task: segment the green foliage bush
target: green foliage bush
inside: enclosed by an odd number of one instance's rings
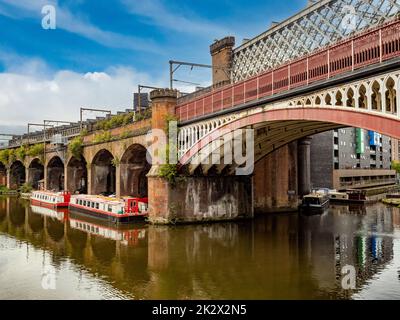
[[[6,192],[10,191],[6,186],[2,185],[0,185],[0,194],[4,192]]]
[[[159,177],[163,178],[168,181],[169,184],[173,186],[176,184],[176,178],[178,174],[178,168],[176,164],[164,164],[160,166],[158,176],[159,174]]]
[[[25,183],[19,188],[19,192],[24,193],[28,193],[32,192],[33,188],[32,187],[29,183]]]
[[[4,149],[6,150],[1,150],[0,153],[0,162],[4,164],[5,165],[7,165],[9,162],[9,151],[11,150],[7,149]]]
[[[399,175],[400,173],[400,162],[398,161],[392,161],[392,169],[395,170]]]
[[[68,144],[68,149],[69,153],[77,159],[81,159],[82,154],[83,150],[83,138],[80,136],[75,138]]]
[[[15,150],[16,157],[21,160],[24,160],[27,154],[28,149],[27,146],[24,145]]]
[[[165,179],[169,182],[170,185],[175,186],[177,182],[178,172],[178,165],[176,164],[170,164],[170,154],[171,146],[172,145],[168,144],[167,145],[164,152],[165,152],[165,158],[167,161],[167,163],[160,166],[159,171],[159,177],[161,177]],[[177,121],[175,116],[171,115],[167,115],[166,120],[166,126],[165,130],[168,136],[169,132],[169,123],[172,121]],[[175,151],[177,150],[175,146]]]
[[[26,154],[27,155],[31,157],[36,157],[45,155],[44,154],[44,145],[42,144],[36,144],[31,146],[27,149]]]
[[[14,163],[12,162],[16,161],[17,158],[15,149],[9,149],[9,159],[8,157],[9,163]]]
[[[112,139],[113,138],[110,131],[105,131],[96,135],[95,136],[93,140],[94,143],[99,143],[110,142]]]
[[[115,115],[108,119],[105,119],[100,121],[95,125],[95,129],[98,130],[109,130],[118,127],[126,125],[133,121],[133,116],[134,116],[133,112],[130,112],[125,114]]]
[[[141,113],[136,113],[135,116],[135,121],[140,121],[151,118],[152,114],[152,112],[151,108],[148,108],[144,110],[143,109]]]

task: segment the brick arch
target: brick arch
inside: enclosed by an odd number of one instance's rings
[[[9,185],[11,189],[16,189],[18,188],[26,182],[26,170],[25,166],[23,162],[19,160],[16,160],[11,164],[9,169],[10,171],[10,180]]]
[[[86,147],[85,148],[83,154],[84,158],[86,159],[87,163],[91,165],[95,159],[98,154],[102,151],[106,151],[110,153],[114,158],[117,156],[115,151],[109,146],[110,144],[108,143],[106,144],[97,145]]]
[[[88,165],[85,158],[82,154],[79,159],[71,155],[66,162],[66,190],[72,193],[79,193],[83,194],[87,193],[88,185]]]
[[[261,112],[250,114],[225,125],[218,130],[207,135],[199,141],[180,158],[181,165],[186,165],[190,163],[191,159],[207,147],[211,141],[215,141],[221,138],[224,134],[223,130],[233,131],[246,128],[246,127],[267,125],[274,122],[291,121],[299,122],[300,124],[313,123],[317,124],[316,128],[307,132],[290,137],[290,135],[277,137],[280,147],[302,137],[340,127],[357,127],[374,131],[400,140],[400,121],[393,116],[376,113],[353,108],[324,106],[325,107],[297,107],[268,109]]]
[[[116,192],[116,165],[113,161],[117,158],[106,148],[98,150],[92,159],[90,164],[91,176],[90,186],[91,185],[89,192],[92,194],[112,194]]]
[[[147,197],[148,195],[147,174],[152,166],[148,161],[149,155],[146,147],[137,143],[133,143],[125,150],[120,160],[120,192],[121,196]]]
[[[64,170],[65,166],[63,160],[58,156],[52,156],[54,157],[50,158],[45,167],[46,173],[46,189],[48,190],[59,191],[64,190],[64,181],[65,177],[64,174]]]
[[[41,160],[37,157],[30,159],[29,163],[27,165],[27,173],[28,171],[27,181],[33,188],[34,189],[39,189],[39,181],[43,180],[44,178],[44,172],[45,170]]]

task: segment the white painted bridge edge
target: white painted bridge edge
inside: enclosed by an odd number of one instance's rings
[[[400,69],[380,75],[311,93],[306,95],[302,95],[291,99],[277,102],[218,117],[197,122],[180,128],[178,136],[178,156],[180,158],[203,138],[224,126],[230,123],[253,114],[264,112],[268,110],[307,107],[319,107],[330,108],[333,110],[341,108],[355,108],[359,112],[369,113],[383,115],[399,120],[400,126],[400,110],[397,106],[400,100]]]

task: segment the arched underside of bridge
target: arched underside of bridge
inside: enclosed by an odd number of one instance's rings
[[[88,179],[87,163],[84,157],[82,156],[78,159],[72,156],[67,165],[67,190],[73,193],[77,193],[76,192],[84,194],[87,193]]]
[[[208,174],[208,172],[225,173],[228,168],[230,173],[235,168],[235,164],[224,164],[223,148],[219,146],[220,158],[219,163],[212,162],[211,157],[216,151],[211,142],[222,140],[226,133],[241,129],[254,129],[254,159],[255,163],[274,151],[296,140],[319,133],[342,127],[355,127],[375,131],[394,138],[400,139],[400,120],[392,115],[387,115],[346,107],[330,107],[295,107],[271,109],[261,109],[256,112],[250,112],[246,115],[226,124],[211,132],[200,140],[181,157],[180,162],[183,166],[188,168],[189,173],[193,174],[201,168],[203,174]]]
[[[95,156],[92,163],[91,172],[91,190],[90,190],[92,194],[114,194],[116,191],[116,169],[114,161],[114,157],[111,152],[105,149],[101,149]]]
[[[16,161],[11,165],[10,170],[10,180],[9,184],[11,189],[17,189],[26,182],[26,174],[25,167],[21,161]]]
[[[64,189],[64,164],[60,157],[56,156],[49,161],[49,162],[46,169],[47,171],[47,189],[49,190],[60,191]]]
[[[120,192],[121,196],[148,197],[148,184],[146,175],[149,171],[151,167],[146,158],[147,152],[146,148],[138,144],[134,144],[127,149],[121,159],[120,167],[121,181]]]
[[[28,174],[27,181],[33,188],[37,190],[39,186],[39,181],[44,179],[44,167],[40,161],[39,159],[33,159],[28,168]]]

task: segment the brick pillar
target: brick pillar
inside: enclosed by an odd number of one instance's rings
[[[92,165],[88,165],[87,168],[87,191],[88,195],[92,195],[93,194],[92,189],[93,182],[92,181],[92,173],[93,167]]]
[[[298,177],[299,195],[302,196],[308,194],[311,190],[311,164],[310,160],[311,148],[311,137],[307,137],[298,141]]]
[[[68,190],[68,186],[69,182],[68,183],[69,178],[68,171],[68,166],[67,162],[64,166],[64,191],[71,191],[73,190]]]
[[[217,41],[210,46],[210,51],[212,58],[212,63],[213,69],[212,73],[213,79],[213,85],[217,86],[225,84],[230,81],[230,69],[232,66],[233,52],[233,48],[235,44],[235,37],[226,37]],[[224,68],[226,69],[221,69],[221,67]]]
[[[116,189],[116,197],[119,198],[121,197],[121,164],[117,164],[119,165],[116,165],[116,179],[115,183]]]
[[[255,212],[261,214],[275,212],[286,212],[298,210],[298,151],[297,140],[274,151],[256,163],[254,175],[254,192]]]
[[[28,183],[29,185],[30,181],[30,179],[29,181],[31,173],[30,171],[32,171],[29,168],[29,163],[28,166],[25,166],[25,183]]]
[[[11,167],[10,165],[7,169],[6,180],[6,185],[8,189],[11,189]]]
[[[170,196],[170,186],[168,182],[159,177],[159,165],[153,164],[147,176],[148,178],[149,217],[150,222],[155,223],[168,223],[170,219],[170,210],[169,206]],[[175,114],[175,109],[177,101],[177,91],[169,89],[158,89],[160,90],[155,90],[150,93],[150,97],[152,101],[152,129],[158,129],[165,130],[166,126],[166,117],[170,114]]]
[[[47,190],[49,189],[48,176],[48,161],[47,163],[45,159],[44,170],[44,189]]]

